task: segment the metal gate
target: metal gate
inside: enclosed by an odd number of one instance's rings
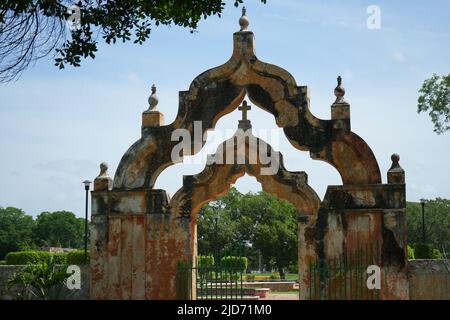
[[[353,250],[349,250],[344,254],[336,258],[329,260],[320,260],[309,263],[309,284],[308,288],[309,292],[309,296],[311,300],[379,300],[382,287],[386,282],[385,275],[379,271],[379,289],[369,286],[367,282],[375,281],[374,271],[377,267],[381,268],[381,261],[379,244],[377,241],[375,244],[371,243],[357,248]]]
[[[243,281],[245,270],[247,266],[246,257],[242,257],[242,246],[232,248],[213,254],[196,256],[195,262],[191,257],[178,261],[177,268],[176,289],[177,287],[177,298],[183,300],[211,300],[234,299],[243,299],[245,292],[243,285]]]

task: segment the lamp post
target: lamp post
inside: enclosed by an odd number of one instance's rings
[[[425,199],[421,199],[420,201],[422,209],[422,243],[425,243],[426,239],[425,226],[425,205],[426,201]]]
[[[87,180],[83,181],[83,182],[85,189],[86,194],[85,199],[85,226],[84,245],[84,264],[87,264],[87,248],[88,228],[88,194],[90,187],[91,181]]]
[[[215,246],[215,250],[216,258],[220,257],[219,256],[218,251],[219,251],[218,248],[218,234],[217,230],[218,224],[218,216],[216,216],[215,219],[215,244],[214,248]]]

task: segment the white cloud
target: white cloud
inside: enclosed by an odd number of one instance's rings
[[[348,69],[346,69],[343,71],[343,75],[342,75],[344,79],[349,80],[353,78],[353,74],[352,70]]]
[[[391,54],[391,55],[394,60],[398,62],[404,62],[406,59],[403,53],[399,51],[396,51]]]
[[[136,73],[129,71],[127,77],[128,81],[133,82],[137,82],[139,79]]]

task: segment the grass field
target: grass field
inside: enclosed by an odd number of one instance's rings
[[[299,280],[298,279],[298,274],[294,273],[286,273],[286,280],[295,281]],[[256,273],[253,275],[264,276],[270,276],[274,274],[272,273]]]

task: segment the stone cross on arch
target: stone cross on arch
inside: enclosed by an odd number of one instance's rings
[[[240,105],[238,108],[238,110],[242,111],[242,121],[248,121],[247,115],[247,111],[250,110],[251,110],[251,106],[247,104],[247,102],[248,101],[244,100],[241,107]]]

